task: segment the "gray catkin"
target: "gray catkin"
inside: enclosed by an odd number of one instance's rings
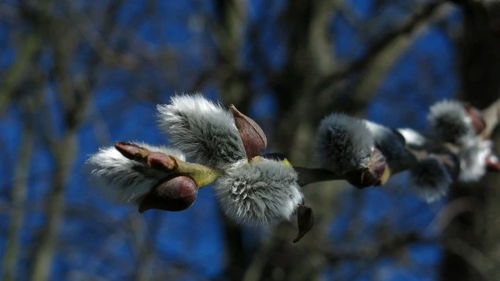
[[[446,100],[436,103],[431,106],[428,118],[431,136],[438,140],[461,145],[467,144],[475,135],[475,133],[470,120],[466,113],[462,102]]]
[[[410,181],[410,189],[414,191],[416,194],[427,202],[433,202],[443,197],[447,193],[452,180],[448,172],[442,163],[436,158],[431,156],[420,161],[414,166],[410,170],[409,183]]]
[[[293,168],[288,166],[284,165],[282,161],[276,161],[262,158],[258,161],[249,162],[243,161],[236,163],[223,174],[217,181],[214,187],[221,206],[225,214],[240,223],[251,224],[264,224],[275,223],[284,220],[288,220],[298,206],[303,201],[303,197],[297,182],[297,175]]]
[[[221,169],[246,157],[245,151],[238,131],[234,123],[234,120],[230,113],[219,106],[207,100],[200,95],[179,95],[172,97],[170,104],[162,105],[157,105],[160,128],[166,132],[172,145],[185,153],[189,161],[195,162],[212,167]]]
[[[168,176],[168,173],[148,168],[144,164],[127,158],[113,147],[102,148],[96,153],[90,156],[86,163],[86,167],[90,172],[90,181],[97,187],[111,200],[126,203],[135,203],[137,199],[144,195],[162,179]],[[153,152],[161,152],[165,154],[174,156],[182,160],[186,159],[179,150],[162,146],[152,146],[142,143],[135,143]]]
[[[321,121],[316,138],[316,153],[322,167],[326,169],[334,170],[340,173],[344,173],[354,169],[363,168],[367,166],[369,162],[371,152],[374,146],[374,142],[370,132],[363,120],[356,119],[343,114],[334,113],[326,117]]]
[[[486,158],[492,154],[492,145],[491,141],[476,138],[461,149],[458,155],[460,163],[460,167],[459,180],[463,182],[473,182],[478,180],[485,175],[486,171]]]

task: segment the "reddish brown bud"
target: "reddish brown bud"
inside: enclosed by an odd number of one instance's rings
[[[480,134],[486,127],[486,123],[481,112],[472,106],[468,104],[465,104],[464,106],[466,113],[470,120],[473,128],[476,133],[476,134]]]
[[[491,155],[486,158],[486,166],[488,170],[488,171],[495,172],[500,172],[500,161],[497,156],[493,155]]]
[[[298,229],[298,233],[296,237],[293,241],[293,243],[295,243],[301,240],[304,236],[306,234],[311,230],[314,224],[314,219],[313,212],[311,208],[302,204],[299,204],[297,209]]]
[[[119,142],[115,144],[115,148],[124,156],[129,159],[139,161],[145,159],[149,151],[135,144],[126,142]]]
[[[170,156],[160,152],[154,152],[140,146],[132,143],[123,142],[119,142],[115,144],[115,148],[124,156],[129,159],[137,161],[143,163],[149,167],[153,168],[167,171],[171,171],[177,169],[177,163],[174,158]]]
[[[146,165],[153,168],[159,169],[163,169],[167,171],[169,171],[177,169],[178,165],[174,158],[170,156],[160,152],[152,152],[147,156],[146,161]]]
[[[368,167],[355,170],[347,173],[346,178],[349,182],[356,187],[361,188],[385,184],[390,174],[389,169],[384,156],[377,148],[374,148],[371,155],[370,160]]]
[[[233,115],[234,121],[235,119],[235,124],[238,130],[244,146],[247,158],[250,159],[261,154],[263,150],[267,147],[267,139],[265,134],[259,125],[253,120],[247,116],[242,113],[238,111],[234,105],[230,105],[229,108]]]
[[[163,182],[151,189],[151,191],[144,196],[139,205],[139,212],[142,213],[147,210],[152,209],[157,209],[171,211],[178,211],[186,209],[192,205],[197,196],[198,189],[194,181],[190,177],[184,176],[178,176]]]

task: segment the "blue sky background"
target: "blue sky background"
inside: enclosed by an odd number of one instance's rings
[[[78,132],[78,156],[73,166],[65,197],[68,206],[60,233],[51,280],[93,280],[88,276],[98,276],[105,280],[132,280],[137,259],[133,246],[138,238],[134,231],[137,227],[145,231],[143,239],[154,242],[155,268],[175,272],[176,268],[188,267],[176,280],[197,280],[216,279],[221,276],[226,256],[220,217],[211,188],[202,189],[194,206],[185,211],[173,213],[154,211],[139,215],[133,207],[112,204],[103,199],[87,180],[84,161],[99,148],[123,140],[138,140],[153,144],[169,143],[156,126],[155,102],[168,102],[170,96],[188,89],[196,74],[214,64],[215,59],[207,54],[213,47],[213,41],[202,15],[214,15],[214,9],[210,1],[160,1],[150,16],[131,26],[130,22],[147,8],[142,1],[127,1],[117,18],[125,33],[145,48],[137,55],[153,62],[133,71],[111,68],[100,70],[94,98],[86,121]],[[458,89],[456,48],[449,30],[460,26],[461,16],[457,9],[441,23],[423,32],[392,68],[367,108],[366,118],[393,127],[409,127],[425,131],[427,109],[433,103],[444,98],[453,98]],[[362,190],[345,189],[339,213],[329,228],[332,243],[357,247],[373,242],[377,227],[382,221],[400,232],[417,230],[430,237],[436,234],[429,227],[443,203],[425,204],[407,190],[406,178],[403,174],[393,178],[387,187]],[[340,15],[331,20],[331,35],[335,42],[335,55],[340,62],[349,62],[362,56],[371,42],[383,31],[407,16],[411,6],[426,2],[417,0],[411,5],[397,2],[380,7],[370,0],[345,1],[355,23]],[[324,280],[332,280],[359,272],[353,280],[435,280],[440,259],[440,248],[434,243],[416,243],[410,247],[404,258],[382,257],[360,271],[360,261],[348,261],[324,271]],[[20,280],[26,280],[30,261],[29,252],[36,245],[37,233],[44,220],[43,208],[54,160],[38,138],[28,178],[29,193],[26,217],[22,234],[23,243],[22,258],[19,268]],[[5,235],[8,224],[10,190],[15,179],[13,168],[21,138],[20,133],[23,122],[18,103],[14,101],[1,116],[0,125],[0,220],[0,254],[5,249]],[[248,20],[263,24],[261,40],[267,59],[275,69],[283,68],[284,48],[276,18],[285,1],[249,1]],[[275,93],[265,87],[257,74],[252,82],[257,90],[248,114],[263,124],[277,118]],[[0,74],[15,62],[17,53],[15,38],[23,34],[23,28],[0,15]],[[245,227],[245,244],[251,249],[268,234],[268,229]],[[53,90],[48,84],[46,103],[54,114],[54,124],[61,124],[60,106]],[[104,2],[75,1],[75,7],[85,15],[101,12]],[[168,49],[176,72],[162,70],[154,58],[164,49]],[[79,48],[81,62],[76,59],[70,75],[79,75],[92,45],[83,43]],[[346,232],[352,219],[361,219],[364,230],[354,235]],[[219,93],[216,85],[208,84],[202,90],[210,99],[217,100]],[[139,92],[155,89],[154,100],[145,99]],[[48,53],[43,59],[49,69],[52,59]],[[359,24],[368,24],[375,22],[370,30],[362,29]],[[252,67],[252,61],[246,59],[245,66]],[[272,126],[262,126],[271,134]],[[14,0],[10,6],[17,7]]]

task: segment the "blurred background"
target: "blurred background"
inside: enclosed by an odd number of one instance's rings
[[[395,176],[386,186],[357,190],[340,181],[306,186],[306,202],[315,209],[316,226],[300,243],[292,244],[296,229],[293,222],[271,227],[241,227],[223,217],[210,187],[201,191],[193,207],[182,212],[149,211],[140,216],[135,208],[108,203],[88,181],[83,162],[101,147],[125,140],[136,140],[158,145],[169,142],[156,126],[155,104],[168,102],[173,93],[201,92],[211,100],[234,104],[261,124],[270,141],[269,150],[285,153],[294,165],[313,166],[312,146],[316,124],[328,113],[336,111],[372,120],[393,127],[407,127],[425,131],[427,108],[434,102],[448,98],[460,98],[482,109],[500,96],[500,3],[493,0],[312,0],[205,0],[166,1],[156,0],[104,0],[100,1],[66,0],[0,0],[0,199],[0,278],[5,281],[21,280],[40,281],[54,280],[87,281],[122,280],[332,280],[345,281],[380,280],[500,280],[500,177],[489,174],[480,183],[454,186],[448,198],[429,205],[408,192],[406,174]]]

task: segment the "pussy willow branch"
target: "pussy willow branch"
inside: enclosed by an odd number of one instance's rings
[[[456,156],[456,149],[451,145],[444,143],[436,143],[431,140],[431,144],[421,150],[414,150],[407,148],[409,159],[404,159],[408,161],[401,161],[402,165],[395,167],[391,167],[391,177],[394,175],[409,169],[415,164],[417,160],[425,158],[432,154],[443,161],[452,157]],[[299,176],[299,185],[304,186],[313,183],[325,181],[338,180],[347,179],[346,175],[340,174],[333,171],[317,168],[311,168],[296,166],[294,168],[297,172]],[[490,138],[495,128],[498,126],[500,118],[500,99],[499,99],[481,112],[486,123],[486,128],[480,136],[486,139]],[[450,165],[454,164],[446,163]],[[451,167],[455,169],[457,167]]]
[[[120,142],[114,146],[127,158],[143,163],[148,167],[153,169],[157,169],[169,172],[190,175],[195,181],[198,187],[202,187],[211,183],[220,175],[221,171],[199,164],[186,162],[169,155],[157,152],[152,152],[142,147],[130,143]],[[398,166],[389,164],[391,177],[396,174],[408,170],[416,164],[420,159],[424,159],[432,155],[445,164],[453,175],[458,169],[452,158],[457,157],[458,149],[451,145],[446,143],[437,143],[430,140],[430,144],[421,149],[417,150],[406,148],[407,152],[404,161],[398,161]],[[348,175],[320,168],[312,168],[297,166],[293,166],[298,175],[298,182],[300,186],[304,186],[313,183],[325,181],[340,180],[349,180]],[[486,124],[486,129],[480,137],[489,138],[500,120],[500,99],[482,111]]]

